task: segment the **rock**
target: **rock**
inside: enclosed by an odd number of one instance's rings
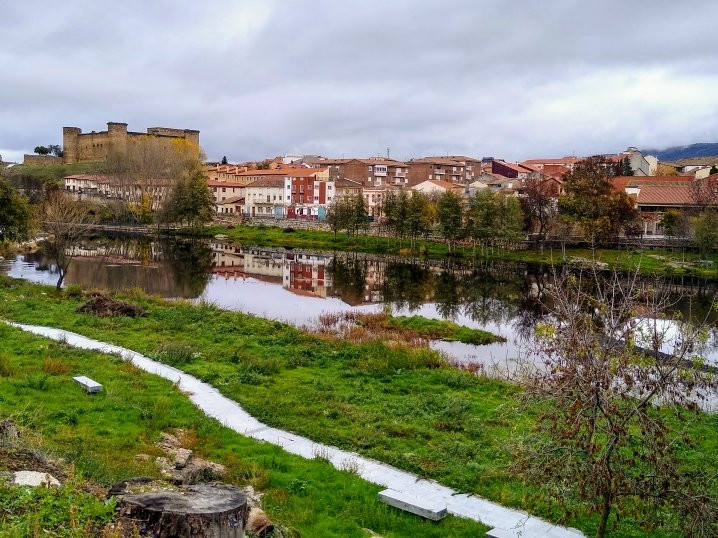
[[[191,450],[183,448],[178,448],[174,454],[174,465],[176,469],[182,469],[186,467],[192,457],[193,454]]]
[[[179,491],[158,491],[136,494],[127,494],[118,496],[119,518],[120,523],[132,525],[141,522],[140,535],[155,538],[166,538],[178,536],[187,537],[218,538],[243,538],[249,512],[246,498],[238,487],[224,484],[186,486]]]
[[[261,508],[255,506],[250,509],[246,526],[246,530],[250,535],[254,535],[262,537],[272,533],[274,529],[274,525]]]
[[[12,441],[17,439],[20,435],[19,430],[17,426],[14,421],[10,419],[6,419],[0,423],[0,441]]]
[[[54,477],[48,473],[46,473],[35,471],[17,471],[13,473],[12,484],[18,486],[29,486],[33,487],[44,486],[48,487],[51,486],[60,486],[60,482]]]
[[[375,532],[370,529],[366,528],[362,528],[362,531],[369,535],[370,537],[375,538],[382,538],[382,536]]]

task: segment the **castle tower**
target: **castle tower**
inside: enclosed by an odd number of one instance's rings
[[[63,163],[72,164],[78,162],[79,144],[79,136],[82,132],[80,128],[74,127],[63,127]]]

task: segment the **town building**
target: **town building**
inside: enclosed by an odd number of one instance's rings
[[[280,219],[286,217],[286,208],[288,204],[285,200],[285,173],[272,175],[266,174],[249,184],[245,186],[245,211],[248,216],[255,217],[262,217]]]
[[[105,161],[112,151],[125,152],[131,140],[140,143],[147,141],[157,141],[161,144],[167,146],[178,141],[184,141],[190,144],[192,148],[195,148],[199,156],[199,131],[190,129],[179,129],[160,127],[149,127],[145,133],[127,131],[127,123],[108,122],[106,131],[83,133],[79,127],[63,127],[63,163],[68,164],[90,162]]]
[[[94,200],[98,201],[119,200],[132,203],[139,203],[144,196],[148,196],[153,209],[159,209],[170,194],[175,182],[171,180],[162,178],[141,180],[133,180],[111,176],[91,174],[76,174],[63,177],[64,189],[79,200]]]
[[[326,215],[327,210],[335,198],[335,181],[329,181],[329,169],[298,168],[288,172],[284,180],[285,190],[285,201],[288,205],[286,214],[287,218],[298,218],[323,219]]]
[[[460,184],[464,185],[469,183],[474,179],[476,172],[474,167],[478,168],[478,173],[480,173],[480,161],[471,162],[472,169],[467,178],[467,163],[448,157],[423,157],[408,161],[409,169],[409,179],[408,186],[413,187],[426,181],[438,180],[456,184]]]
[[[497,175],[513,179],[526,179],[530,177],[534,177],[539,174],[540,170],[530,165],[512,163],[501,160],[493,160],[491,163],[491,173]]]
[[[440,195],[448,191],[454,192],[460,195],[463,194],[465,190],[464,186],[441,180],[427,180],[415,185],[412,189],[423,193],[427,195]]]

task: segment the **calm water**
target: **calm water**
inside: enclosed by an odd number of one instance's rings
[[[544,268],[522,264],[431,262],[394,257],[349,253],[316,253],[291,250],[232,245],[216,242],[106,238],[85,242],[76,249],[65,283],[108,289],[138,288],[163,297],[210,301],[223,308],[241,311],[302,326],[314,324],[321,313],[353,310],[378,311],[389,306],[396,314],[415,314],[437,319],[449,319],[466,326],[485,329],[508,338],[507,342],[483,346],[435,341],[434,346],[460,361],[491,365],[510,366],[521,351],[521,340],[542,313],[539,298],[549,276]],[[675,292],[690,295],[677,306],[683,315],[698,318],[706,315],[716,291],[716,283],[698,279],[666,282]],[[41,283],[54,284],[58,277],[56,269],[46,261],[40,252],[0,261],[0,272]],[[714,334],[709,357],[718,363],[718,338]]]

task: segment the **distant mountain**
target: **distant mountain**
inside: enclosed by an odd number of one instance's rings
[[[641,150],[644,155],[654,155],[661,161],[675,161],[688,158],[714,156],[718,155],[718,143],[697,143],[692,145],[671,147],[661,150],[650,149]]]

